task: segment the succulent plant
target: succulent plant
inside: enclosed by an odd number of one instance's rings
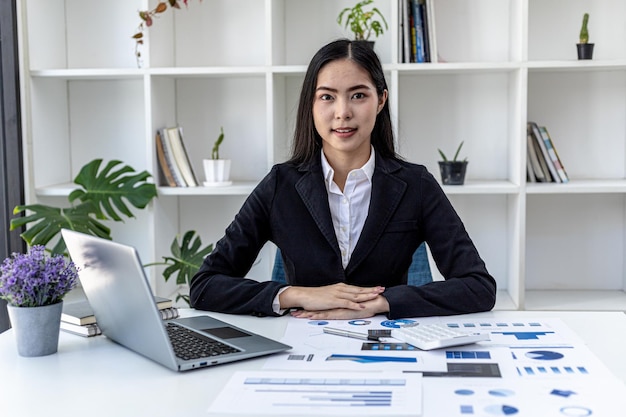
[[[461,149],[464,143],[464,141],[461,141],[456,151],[452,160],[449,160],[442,150],[440,149],[438,149],[438,151],[444,162],[457,162],[457,159]],[[467,158],[465,158],[464,161],[467,161]]]
[[[579,42],[581,44],[587,44],[589,40],[588,25],[589,15],[588,13],[584,13],[583,18],[581,30],[580,29]]]

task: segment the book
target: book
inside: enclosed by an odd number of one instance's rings
[[[185,182],[190,187],[195,187],[199,185],[195,175],[183,141],[182,127],[172,127],[165,129],[172,151],[173,156]]]
[[[162,184],[166,184],[171,187],[177,187],[178,185],[174,177],[172,163],[173,165],[173,161],[169,155],[166,156],[165,149],[163,143],[163,139],[160,132],[157,130],[156,137],[156,146],[157,156],[162,177],[163,181],[161,181]]]
[[[97,324],[98,323],[94,323],[83,325],[79,325],[63,321],[61,321],[60,325],[61,330],[77,335],[85,337],[91,337],[96,336],[102,334],[101,330]]]
[[[414,62],[419,63],[425,62],[424,45],[424,28],[422,18],[422,14],[420,11],[420,5],[418,0],[411,0],[412,10],[412,14],[414,29],[415,44],[414,53]]]
[[[424,50],[424,62],[430,62],[430,40],[428,36],[428,16],[426,10],[426,0],[418,0],[418,9],[420,13],[420,17],[422,22],[422,43]]]
[[[64,302],[61,318],[61,321],[64,322],[82,326],[96,323],[96,318],[86,298],[84,298],[70,302]],[[162,297],[155,296],[155,302],[159,310],[162,310],[172,308],[173,304],[172,300]]]
[[[538,146],[541,151],[542,156],[548,169],[553,182],[557,182],[558,183],[562,182],[558,174],[555,166],[548,152],[548,150],[539,130],[539,126],[534,122],[528,121],[527,128],[531,133]]]
[[[409,0],[401,0],[402,16],[403,53],[403,62],[407,63],[411,62],[411,34],[410,23]]]
[[[550,181],[546,178],[546,174],[541,165],[536,151],[536,145],[534,144],[534,140],[531,134],[527,134],[527,146],[528,154],[527,158],[529,175],[530,178],[534,178],[536,182],[543,182]]]
[[[91,337],[101,335],[102,331],[96,322],[83,325],[80,325],[61,320],[61,330],[71,333],[75,335],[86,337]],[[174,319],[179,317],[179,310],[175,307],[169,307],[167,308],[159,309],[159,312],[163,320],[169,320]]]
[[[539,126],[539,131],[542,138],[546,147],[548,154],[555,168],[561,183],[566,183],[570,180],[565,170],[551,138],[547,129],[545,126]]]
[[[425,20],[426,24],[425,27],[428,40],[429,58],[429,62],[438,62],[438,56],[436,40],[435,29],[435,4],[434,0],[425,0],[425,6],[426,8],[425,13],[426,17]]]
[[[175,183],[177,187],[188,187],[179,168],[174,156],[172,148],[165,128],[159,131],[158,139],[160,139],[162,145],[164,157],[166,161],[167,166],[171,173]]]

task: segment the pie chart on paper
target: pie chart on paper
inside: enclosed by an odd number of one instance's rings
[[[485,411],[491,415],[502,416],[513,415],[518,414],[519,410],[515,407],[507,405],[502,405],[491,405],[485,408]]]
[[[546,361],[562,359],[564,355],[560,353],[552,351],[536,350],[538,351],[531,351],[526,353],[526,357],[536,360],[544,360]]]

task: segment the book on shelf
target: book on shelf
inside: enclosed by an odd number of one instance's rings
[[[546,147],[549,156],[555,168],[561,183],[566,183],[570,180],[567,174],[556,149],[549,133],[545,126],[539,126],[539,131],[542,139]]]
[[[183,132],[182,127],[181,126],[166,128],[165,130],[172,152],[172,154],[186,185],[190,187],[198,186],[198,182],[195,175],[183,141]]]
[[[163,138],[160,131],[157,131],[155,140],[157,155],[161,176],[160,184],[166,184],[171,187],[175,187],[179,186],[180,180],[178,183],[174,176],[174,172],[173,161],[169,155],[166,155],[166,151],[163,142]]]
[[[537,152],[537,156],[540,158],[540,162],[543,166],[547,167],[547,169],[551,178],[550,182],[554,182],[561,183],[562,181],[558,173],[553,161],[548,152],[548,150],[540,132],[539,127],[536,122],[529,121],[527,125],[527,129],[528,133],[533,137],[533,141],[538,145],[539,152]]]
[[[537,154],[537,147],[531,134],[527,134],[527,162],[528,176],[531,180],[531,182],[546,182],[550,180],[546,176],[547,166],[545,171],[544,170]],[[547,175],[549,176],[549,172]]]
[[[421,10],[422,6],[420,0],[411,0],[412,14],[413,19],[415,43],[414,50],[414,62],[418,63],[422,63],[426,62],[425,53],[424,25],[423,20],[423,14]]]
[[[74,301],[64,302],[61,318],[61,321],[75,325],[82,326],[96,323],[96,318],[93,311],[86,298],[82,298]],[[172,300],[164,297],[155,296],[155,302],[159,310],[162,310],[174,308]]]
[[[159,164],[167,180],[167,176],[166,172],[170,173],[172,182],[168,179],[168,185],[176,187],[186,187],[187,185],[178,166],[165,128],[158,131],[156,138],[157,155],[159,162]],[[163,155],[162,159],[159,153],[160,148]]]
[[[427,40],[428,50],[428,62],[438,62],[437,42],[435,30],[435,0],[425,0],[425,34]]]
[[[399,20],[399,29],[398,33],[399,39],[399,62],[413,63],[436,62],[436,46],[434,24],[434,4],[433,0],[398,0]]]

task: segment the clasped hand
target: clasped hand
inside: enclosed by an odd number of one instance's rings
[[[380,294],[384,293],[385,287],[362,287],[341,283],[319,287],[291,287],[281,293],[279,297],[281,308],[300,308],[291,313],[293,317],[313,319],[351,319],[371,317],[377,314],[387,312],[389,308],[386,298]]]

